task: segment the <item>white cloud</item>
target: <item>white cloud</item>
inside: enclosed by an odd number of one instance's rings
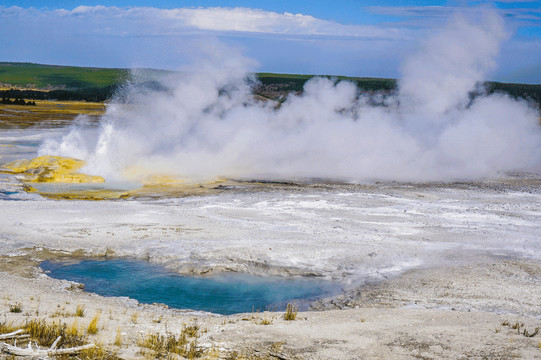
[[[463,7],[441,6],[373,6],[364,8],[368,11],[374,14],[407,18],[424,17],[447,17],[453,14],[453,13],[462,11],[471,14],[476,12],[483,13],[487,9],[484,7]],[[507,8],[505,9],[493,9],[502,15],[508,18],[510,17],[517,20],[532,20],[537,22],[541,21],[541,9],[537,8]],[[518,1],[508,1],[508,3],[514,3]],[[484,3],[489,3],[491,2],[484,1]]]
[[[180,35],[185,32],[191,30],[214,33],[247,33],[296,36],[304,37],[309,36],[326,37],[384,39],[399,40],[413,37],[411,31],[397,28],[365,25],[347,25],[336,22],[320,19],[309,15],[286,13],[279,13],[257,9],[239,7],[235,8],[216,7],[212,8],[191,8],[161,9],[149,7],[138,7],[124,8],[98,5],[100,6],[79,6],[72,10],[49,10],[25,9],[18,7],[5,8],[0,6],[0,17],[11,16],[21,16],[39,19],[57,20],[65,22],[70,20],[84,22],[103,33],[137,35]]]
[[[358,73],[375,76],[394,77],[401,53],[420,35],[414,30],[383,26],[346,25],[301,14],[281,13],[245,8],[195,8],[161,9],[148,7],[80,6],[70,10],[62,9],[55,10],[0,6],[0,31],[11,36],[6,36],[0,47],[0,59],[4,61],[26,61],[56,64],[111,67],[150,67],[174,69],[184,65],[199,51],[199,45],[215,38],[237,48],[261,64],[262,70],[280,72],[319,73],[354,75]]]
[[[55,10],[0,6],[0,31],[5,34],[0,47],[0,61],[28,61],[44,63],[110,67],[138,66],[142,67],[173,68],[186,64],[200,43],[217,38],[231,46],[240,48],[247,55],[258,60],[263,71],[308,73],[318,73],[369,76],[396,77],[398,64],[403,57],[414,49],[419,39],[425,38],[442,24],[457,7],[372,7],[364,9],[386,16],[400,16],[400,20],[376,25],[344,24],[304,14],[282,13],[250,8],[192,8],[162,9],[151,7],[79,6],[71,10],[61,9]],[[539,62],[539,55],[530,49],[521,47],[519,52],[504,53],[501,60],[505,67],[501,74],[514,73],[518,62],[520,67],[529,68]],[[539,24],[539,9],[503,9],[506,21],[512,24],[512,29]],[[532,27],[531,36],[523,36],[522,40],[528,43],[539,37]],[[477,16],[480,11],[476,8],[467,8],[467,15]]]
[[[164,12],[170,18],[202,30],[221,31],[250,32],[273,34],[302,35],[333,36],[368,37],[387,38],[395,38],[400,35],[396,30],[379,28],[374,26],[346,25],[320,19],[308,15],[285,13],[279,13],[247,8],[201,8],[193,9],[185,8],[183,9],[168,10]]]

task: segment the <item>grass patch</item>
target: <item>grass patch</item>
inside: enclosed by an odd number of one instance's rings
[[[87,337],[78,330],[77,319],[69,326],[59,320],[49,323],[42,319],[33,319],[25,322],[24,325],[15,327],[12,323],[0,323],[0,334],[12,332],[19,329],[24,329],[26,334],[30,335],[30,340],[41,347],[50,348],[57,338],[61,337],[56,347],[58,349],[75,347],[85,345],[89,343]],[[76,356],[70,355],[61,355],[55,356],[55,359],[105,360],[120,360],[114,352],[108,351],[100,344],[94,348],[81,351]],[[12,357],[17,360],[20,357]]]
[[[78,337],[79,335],[79,329],[77,320],[74,320],[72,324],[67,328],[67,333],[71,336]]]
[[[57,338],[61,335],[61,339],[57,347],[71,347],[80,346],[86,344],[86,338],[79,334],[76,323],[68,327],[68,325],[59,321],[48,323],[44,320],[33,319],[25,323],[23,327],[30,336],[33,339],[38,342],[41,346],[50,347]]]
[[[539,334],[540,329],[541,328],[537,327],[531,332],[527,330],[524,323],[516,322],[513,324],[507,321],[505,321],[500,325],[505,326],[517,331],[517,334],[522,335],[526,337],[533,337]]]
[[[116,84],[127,78],[129,70],[125,69],[89,68],[81,67],[48,65],[25,63],[0,62],[0,82],[24,87],[33,86],[40,88],[55,88],[59,89],[70,88],[82,89],[111,86]]]
[[[153,358],[171,358],[172,353],[190,359],[201,358],[204,354],[202,348],[198,346],[197,342],[199,335],[199,326],[194,325],[192,326],[184,326],[181,332],[178,336],[171,334],[166,335],[154,334],[149,334],[138,342],[138,346],[151,350]]]
[[[78,317],[84,317],[84,313],[85,307],[84,305],[77,305],[76,307],[75,316]]]
[[[87,334],[91,334],[91,335],[99,333],[98,332],[98,323],[101,313],[102,312],[97,312],[96,314],[91,320],[88,326],[87,330]]]
[[[116,336],[115,338],[114,345],[120,347],[122,346],[122,334],[120,326],[117,330]]]
[[[286,311],[284,315],[284,319],[290,321],[295,320],[297,317],[298,308],[297,307],[290,304],[288,304],[286,308]]]
[[[4,334],[12,332],[18,329],[18,327],[15,327],[12,322],[9,323],[3,322],[1,323],[0,324],[0,334]]]
[[[21,303],[17,303],[15,304],[10,304],[9,306],[11,314],[12,313],[21,313],[22,311],[22,307]]]
[[[263,318],[263,320],[262,318],[259,324],[262,325],[270,325],[272,324],[272,320],[271,320],[267,318]]]

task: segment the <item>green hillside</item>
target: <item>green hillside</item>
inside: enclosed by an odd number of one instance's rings
[[[111,86],[123,81],[129,76],[129,71],[125,69],[112,69],[46,65],[26,63],[0,62],[0,83],[7,84],[18,87],[41,89],[57,89],[76,90],[92,88],[98,88]]]
[[[132,77],[132,72],[127,69],[116,69],[47,65],[28,63],[0,62],[0,87],[15,88],[11,89],[0,90],[0,98],[20,98],[36,100],[52,99],[66,100],[105,101],[113,96],[118,86]],[[305,84],[311,77],[320,76],[340,80],[346,80],[354,82],[363,91],[388,93],[396,89],[398,82],[394,79],[316,75],[256,73],[258,83],[253,86],[254,93],[272,99],[282,101],[290,92],[301,93]],[[521,97],[531,100],[541,108],[541,85],[512,84],[492,82],[486,82],[487,92],[503,92],[515,97]],[[151,80],[155,78],[159,78],[167,75],[170,71],[146,69],[138,69],[135,78],[153,88],[161,88],[158,82]],[[38,90],[48,90],[47,92]]]

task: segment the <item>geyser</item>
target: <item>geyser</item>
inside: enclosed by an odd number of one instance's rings
[[[376,106],[368,95],[361,94],[353,83],[319,78],[307,82],[302,95],[292,95],[276,110],[274,104],[257,102],[253,99],[247,74],[253,69],[250,61],[232,52],[213,49],[199,67],[162,80],[158,91],[127,85],[120,95],[128,104],[109,104],[97,134],[75,125],[62,139],[49,139],[40,147],[40,154],[70,156],[88,161],[85,172],[112,180],[140,180],[149,175],[164,174],[199,180],[219,177],[280,179],[327,178],[355,181],[377,180],[434,181],[462,180],[499,176],[510,170],[538,169],[541,163],[541,129],[538,110],[523,100],[516,100],[502,94],[484,95],[478,85],[493,68],[500,44],[506,35],[502,20],[494,11],[486,10],[482,19],[471,20],[461,14],[451,17],[446,26],[420,46],[420,50],[405,61],[398,91]],[[472,99],[471,91],[482,92]]]

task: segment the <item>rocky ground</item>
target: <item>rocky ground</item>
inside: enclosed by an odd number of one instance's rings
[[[301,359],[488,359],[541,358],[541,336],[535,329],[541,326],[541,261],[539,257],[541,226],[541,195],[538,178],[522,176],[476,183],[444,184],[372,184],[362,185],[330,184],[240,183],[221,187],[217,192],[184,198],[141,198],[100,201],[46,200],[37,195],[12,193],[1,203],[0,323],[20,325],[30,319],[75,323],[83,333],[96,313],[100,313],[98,333],[87,338],[125,359],[154,357],[139,344],[149,334],[179,334],[184,326],[199,325],[198,345],[206,358]],[[86,257],[122,256],[146,259],[186,274],[231,271],[288,276],[318,276],[343,286],[343,294],[313,303],[310,311],[298,313],[296,320],[286,321],[281,311],[223,316],[144,304],[125,298],[106,298],[84,292],[77,284],[49,278],[37,267],[42,260]],[[77,305],[85,307],[85,317],[75,317]],[[6,195],[17,183],[5,181]],[[21,312],[11,312],[11,308],[20,304]],[[122,342],[115,344],[119,333]]]
[[[76,320],[83,332],[97,312],[101,313],[98,333],[88,338],[125,359],[142,358],[144,350],[137,341],[152,333],[179,334],[184,324],[197,324],[202,329],[197,345],[206,350],[204,358],[318,359],[442,359],[490,359],[541,358],[541,334],[530,337],[541,324],[541,276],[541,263],[534,261],[512,261],[502,260],[487,264],[411,271],[392,279],[360,289],[346,304],[337,301],[331,309],[298,313],[295,320],[285,321],[282,313],[265,312],[221,316],[169,309],[161,305],[143,305],[126,298],[106,298],[84,292],[73,283],[52,279],[37,273],[29,277],[22,277],[4,272],[0,273],[0,309],[3,322],[21,324],[30,319],[39,318],[71,324]],[[85,317],[75,317],[76,306],[84,306]],[[10,313],[10,305],[20,304],[22,313]],[[115,345],[117,332],[121,332],[121,343]]]

